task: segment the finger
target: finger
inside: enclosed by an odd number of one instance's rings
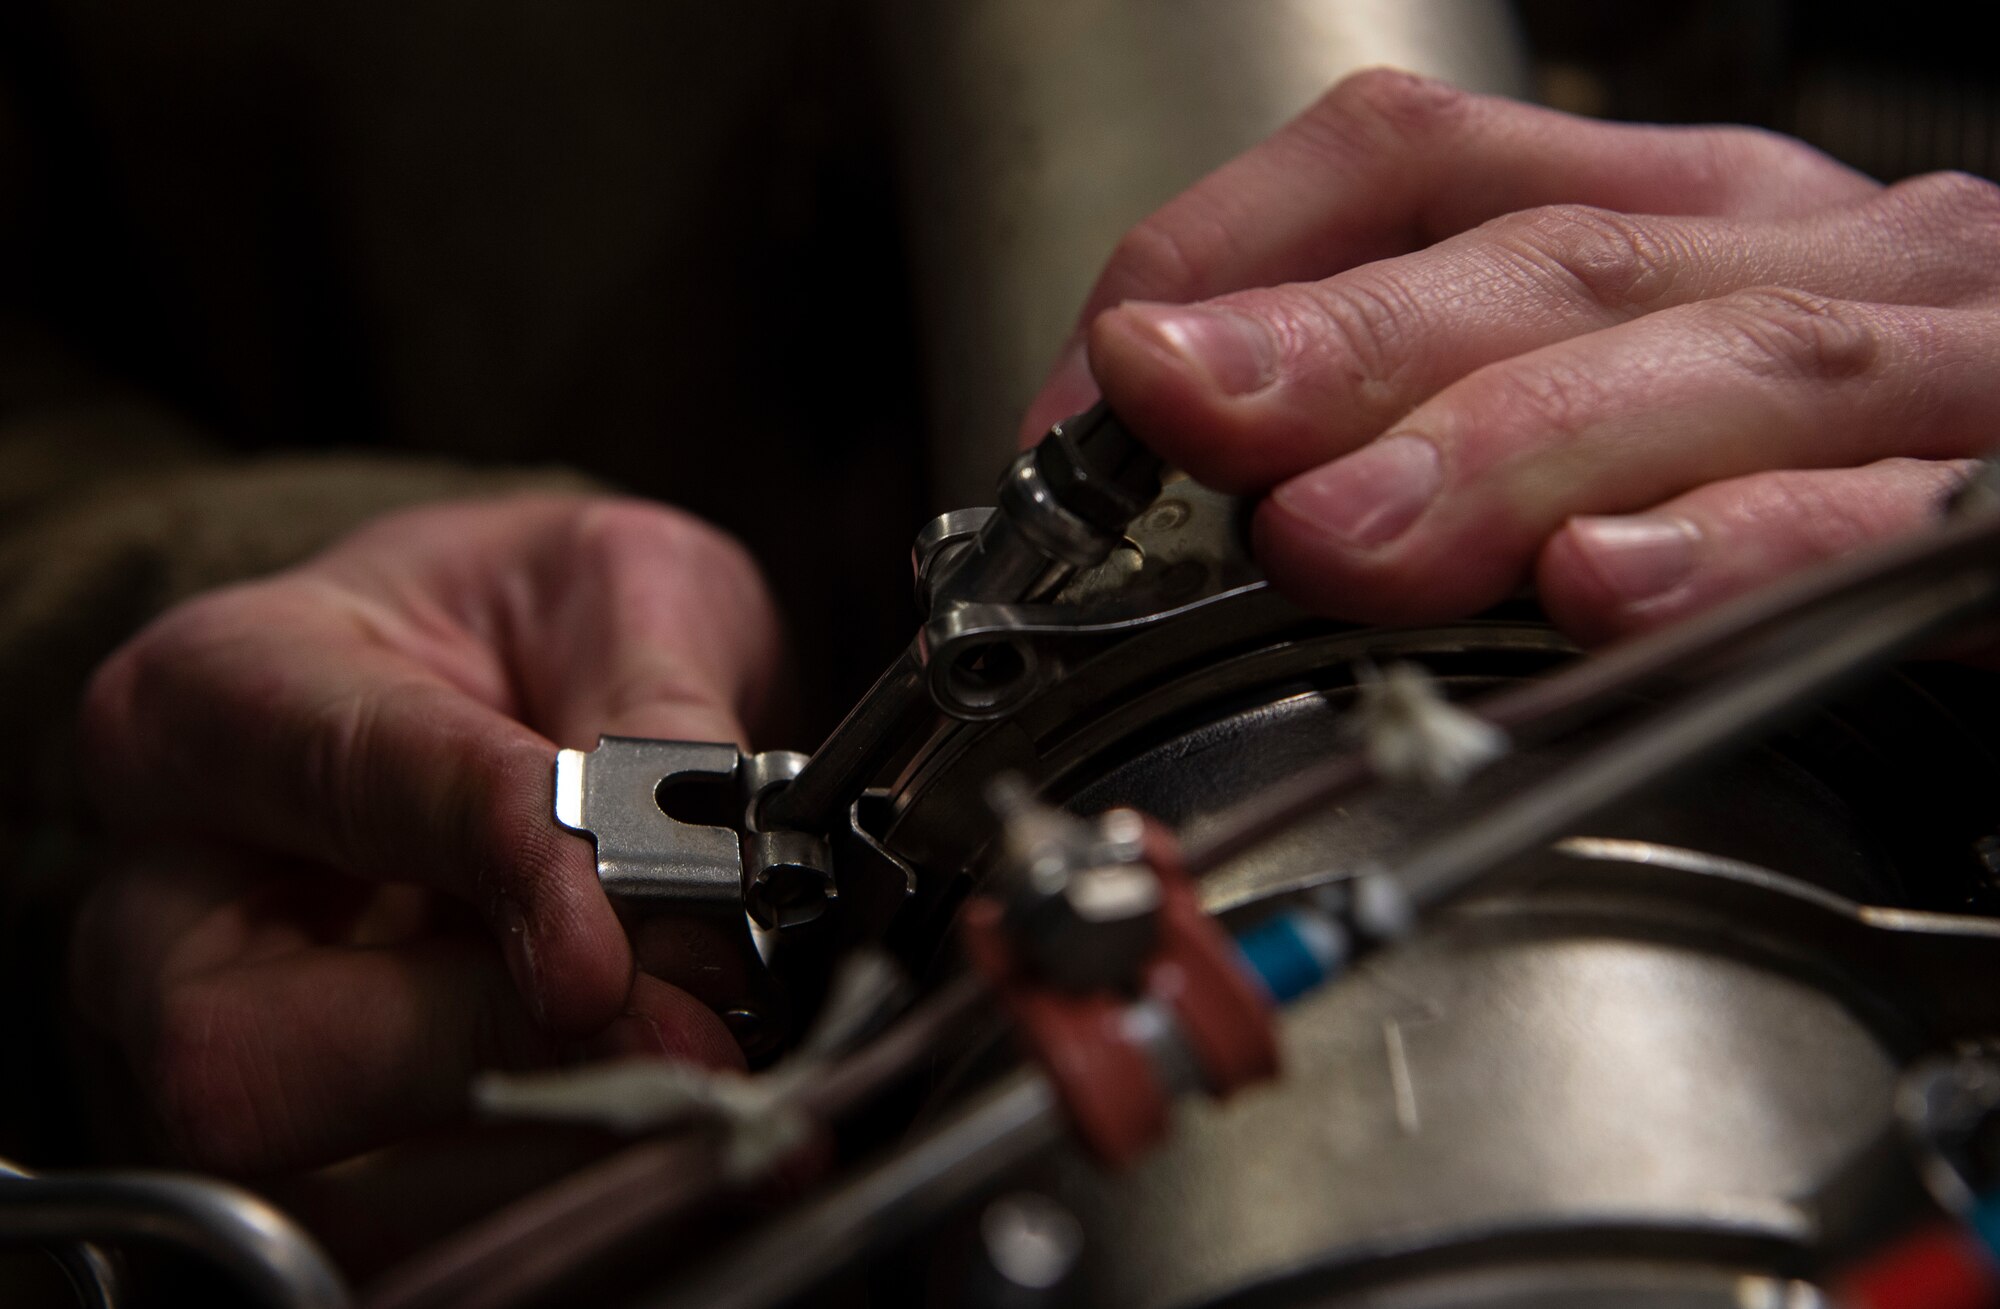
[[[1633,216],[1603,209],[1557,206],[1510,215],[1420,252],[1371,264],[1328,280],[1234,293],[1199,305],[1127,304],[1097,318],[1090,336],[1093,366],[1115,408],[1164,457],[1209,484],[1253,491],[1355,448],[1449,384],[1478,368],[1653,312],[1767,284],[1867,302],[1951,306],[1989,301],[2000,270],[1980,254],[2000,228],[2000,186],[1964,175],[1936,175],[1900,184],[1860,204],[1783,221]]]
[[[196,830],[325,863],[360,877],[419,883],[462,898],[485,918],[532,1006],[558,1032],[592,1031],[613,1016],[628,990],[631,962],[623,931],[598,886],[590,847],[552,822],[554,745],[507,715],[477,702],[395,651],[357,641],[338,629],[351,613],[337,597],[272,583],[212,594],[170,615],[100,669],[86,698],[83,723],[98,807],[116,821]]]
[[[1654,315],[1482,370],[1442,392],[1375,444],[1281,484],[1256,514],[1257,551],[1274,581],[1311,607],[1350,618],[1382,622],[1423,621],[1476,611],[1515,589],[1543,541],[1574,514],[1627,514],[1705,483],[1777,468],[1842,467],[1896,455],[1950,459],[1980,452],[1992,439],[1987,420],[2000,404],[2000,377],[1987,364],[2000,340],[2000,328],[1987,312],[1855,304],[1763,288]]]
[[[660,510],[561,497],[438,507],[381,520],[298,573],[205,596],[162,619],[101,668],[85,700],[84,735],[101,809],[118,820],[188,827],[326,863],[362,877],[415,881],[462,897],[485,916],[532,1005],[558,1032],[590,1032],[615,1015],[628,990],[632,958],[623,932],[597,884],[590,845],[552,822],[553,743],[518,719],[550,723],[588,744],[598,729],[735,738],[738,708],[755,710],[769,669],[741,647],[760,630],[756,620],[725,628],[728,614],[761,600],[761,590],[682,550],[718,538]],[[635,583],[641,568],[670,577],[695,571],[738,589],[713,611],[682,612],[672,585]],[[628,527],[647,514],[673,526],[644,535]]]
[[[637,1056],[658,1057],[716,1068],[743,1068],[745,1064],[741,1048],[716,1013],[689,993],[645,973],[637,973],[623,1014],[580,1048],[589,1059],[612,1059]]]
[[[389,948],[316,947],[281,958],[219,969],[170,983],[161,994],[152,1039],[141,1046],[140,1073],[154,1092],[171,1154],[186,1164],[235,1175],[287,1170],[331,1161],[463,1116],[470,1077],[482,1068],[545,1065],[555,1053],[490,944],[474,937]]]
[[[271,876],[262,864],[209,847],[154,847],[142,862],[124,865],[105,879],[77,919],[72,990],[80,1019],[121,1053],[165,1151],[180,1162],[240,1175],[324,1162],[462,1113],[467,1079],[480,1067],[521,1067],[551,1059],[555,1042],[540,1030],[490,944],[472,933],[432,933],[391,946],[352,946],[340,938],[370,929],[352,918],[361,887],[331,874],[317,881]]]
[[[1550,616],[1569,634],[1590,643],[1667,624],[1811,564],[1831,559],[1936,522],[1978,465],[1974,462],[1893,458],[1858,468],[1764,473],[1707,485],[1639,514],[1572,518],[1542,547],[1537,570],[1537,593]]]
[[[156,1107],[165,1149],[180,1161],[237,1175],[298,1168],[339,1158],[462,1117],[470,1078],[483,1069],[545,1066],[558,1058],[559,1048],[534,1019],[490,942],[473,933],[436,929],[395,946],[350,945],[335,938],[372,929],[346,915],[351,897],[334,888],[282,880],[278,896],[254,867],[206,852],[155,860],[110,879],[80,920],[77,957],[98,961],[75,989],[81,1014],[125,1052],[147,1102]],[[597,1054],[651,1055],[738,1067],[742,1059],[719,1020],[691,998],[651,979],[640,979],[621,1016],[587,1044]]]
[[[467,936],[390,948],[316,947],[275,959],[223,968],[170,983],[160,996],[156,1026],[141,1063],[160,1108],[170,1150],[185,1163],[234,1175],[282,1171],[328,1162],[463,1118],[471,1079],[480,1071],[548,1066],[560,1052],[531,1014],[490,942]],[[742,1056],[719,1019],[692,998],[652,979],[642,979],[624,1013],[584,1047],[591,1057],[659,1057],[720,1067],[742,1067]]]
[[[530,720],[562,744],[589,749],[601,734],[746,743],[746,726],[767,719],[776,696],[783,637],[780,621],[757,567],[746,551],[726,536],[689,516],[637,501],[600,501],[582,511],[513,606],[514,662]]]
[[[1813,150],[1775,135],[1737,128],[1665,128],[1596,122],[1498,98],[1475,95],[1406,73],[1374,69],[1344,80],[1285,128],[1201,181],[1132,230],[1115,250],[1079,316],[1079,334],[1098,313],[1131,299],[1185,303],[1248,287],[1322,278],[1369,261],[1407,252],[1505,214],[1553,204],[1579,204],[1637,213],[1781,217],[1860,200],[1877,184]],[[1035,435],[1066,412],[1046,394],[1032,406],[1023,431]]]

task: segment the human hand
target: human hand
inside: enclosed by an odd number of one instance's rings
[[[1930,521],[2000,432],[2000,186],[1964,175],[1932,175],[1885,188],[1796,142],[1752,130],[1611,125],[1463,92],[1401,73],[1374,71],[1345,80],[1305,114],[1144,221],[1119,247],[1090,297],[1076,335],[1023,425],[1032,435],[1095,398],[1091,375],[1133,430],[1172,462],[1213,486],[1264,495],[1253,522],[1257,553],[1275,584],[1315,611],[1372,622],[1420,622],[1468,613],[1503,599],[1532,574],[1549,614],[1586,641],[1665,623],[1793,568]]]
[[[126,1065],[152,1115],[146,1135],[183,1163],[238,1175],[293,1168],[343,1157],[459,1113],[473,1071],[552,1062],[580,1041],[594,1054],[651,1052],[725,1065],[741,1057],[720,1020],[686,993],[634,971],[626,936],[598,885],[590,843],[558,828],[550,815],[556,745],[591,746],[600,732],[740,742],[773,693],[779,624],[754,565],[735,543],[684,515],[633,500],[525,497],[422,508],[376,520],[298,569],[204,595],[160,617],[97,671],[83,707],[84,765],[100,811],[143,852],[109,876],[79,920],[71,975],[80,1010]]]

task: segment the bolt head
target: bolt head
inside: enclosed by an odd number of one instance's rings
[[[1008,922],[1023,961],[1038,975],[1067,991],[1132,990],[1157,943],[1161,891],[1157,876],[1145,865],[1108,865],[1070,871],[1054,889],[1030,886],[1009,905]]]

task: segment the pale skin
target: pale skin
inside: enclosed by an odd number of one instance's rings
[[[1668,622],[1799,566],[1928,523],[2000,431],[2000,187],[1953,175],[1883,187],[1794,142],[1746,130],[1607,126],[1378,71],[1348,79],[1293,123],[1160,210],[1118,247],[1022,430],[1029,437],[1103,393],[1143,438],[1199,479],[1258,498],[1254,544],[1273,581],[1311,609],[1362,621],[1419,622],[1472,612],[1532,582],[1555,620],[1588,642]],[[737,1056],[717,1020],[666,981],[640,977],[592,874],[588,845],[548,821],[552,752],[607,732],[745,741],[773,691],[780,635],[769,600],[742,550],[684,515],[628,501],[534,498],[422,509],[377,522],[300,569],[199,599],[157,620],[100,670],[85,704],[86,752],[105,813],[147,853],[109,879],[80,924],[80,1008],[138,1074],[167,1154],[239,1174],[321,1163],[453,1116],[474,1068],[551,1062],[571,1051],[645,1051],[727,1065]]]
[[[743,742],[771,699],[781,641],[776,615],[748,554],[712,528],[661,506],[607,498],[524,497],[413,510],[376,521],[299,569],[203,596],[154,622],[98,671],[86,699],[83,736],[99,807],[144,853],[114,875],[81,918],[74,974],[81,1011],[128,1059],[156,1116],[155,1142],[172,1158],[231,1173],[257,1173],[337,1159],[461,1112],[469,1076],[483,1067],[543,1065],[577,1054],[655,1053],[728,1066],[741,1058],[721,1021],[681,990],[634,972],[626,937],[597,884],[590,844],[552,825],[552,762],[557,745],[592,746],[600,732]]]
[[[1588,641],[1670,621],[1793,568],[1923,524],[2000,434],[2000,186],[1963,175],[1928,176],[1885,188],[1794,141],[1743,129],[1670,129],[1599,124],[1379,70],[1345,80],[1305,114],[1153,215],[1119,246],[1084,310],[1076,337],[1023,427],[1032,432],[1101,391],[1159,451],[1206,482],[1262,497],[1254,528],[1259,557],[1276,583],[1316,610],[1372,622],[1423,622],[1480,609],[1532,580],[1554,619]]]

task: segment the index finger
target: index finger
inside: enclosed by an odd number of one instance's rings
[[[1028,440],[1076,408],[1084,364],[1083,335],[1098,314],[1130,300],[1186,303],[1248,288],[1324,278],[1367,262],[1409,252],[1506,214],[1556,204],[1586,205],[1625,212],[1746,218],[1795,217],[1863,199],[1881,188],[1870,179],[1795,141],[1747,128],[1641,126],[1589,120],[1497,97],[1478,95],[1410,74],[1380,68],[1348,77],[1280,131],[1211,174],[1143,221],[1121,241],[1086,301],[1070,346],[1022,426]]]
[[[360,876],[425,884],[463,898],[487,920],[537,1018],[556,1031],[592,1031],[616,1015],[630,986],[631,956],[623,931],[598,884],[590,847],[552,822],[554,743],[418,663],[356,634],[367,618],[338,589],[291,577],[214,592],[168,615],[100,668],[86,698],[84,734],[92,791],[111,820],[198,830],[321,861]]]

